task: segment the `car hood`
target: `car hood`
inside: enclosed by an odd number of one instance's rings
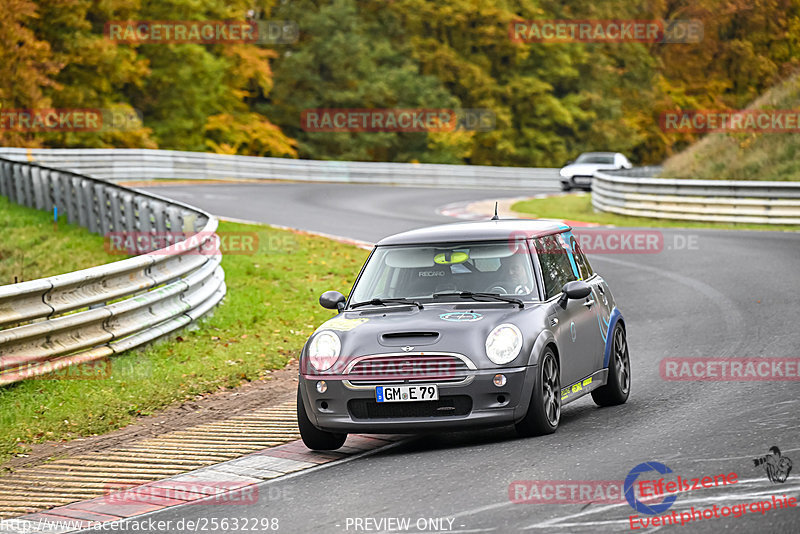
[[[614,164],[603,164],[582,163],[578,164],[573,164],[563,167],[560,172],[561,176],[569,177],[577,175],[582,176],[589,176],[593,175],[595,171],[602,170],[613,170],[617,168]]]
[[[523,335],[523,346],[519,356],[507,366],[527,365],[527,359],[534,342],[545,322],[545,313],[540,304],[527,303],[524,310],[514,305],[467,303],[462,304],[440,305],[424,304],[425,308],[391,306],[379,309],[374,308],[343,312],[322,324],[315,333],[325,330],[335,331],[341,341],[340,361],[348,361],[356,357],[367,355],[401,353],[417,354],[421,352],[451,352],[466,355],[479,369],[497,367],[485,355],[485,341],[491,330],[499,324],[510,323],[519,327]]]

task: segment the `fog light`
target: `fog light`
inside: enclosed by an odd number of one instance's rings
[[[507,380],[504,374],[498,374],[494,376],[493,381],[494,385],[498,387],[502,387],[506,384]]]
[[[327,385],[325,381],[318,381],[316,384],[316,390],[320,393],[325,393],[327,390]]]

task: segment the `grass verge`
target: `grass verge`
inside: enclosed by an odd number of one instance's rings
[[[12,284],[16,281],[30,280],[82,269],[123,259],[128,256],[112,255],[104,251],[104,238],[78,226],[66,224],[66,217],[59,217],[59,224],[54,224],[52,214],[17,205],[0,195],[0,227],[3,231],[0,241],[0,285]]]
[[[584,193],[548,197],[539,199],[530,199],[514,203],[511,207],[512,210],[526,216],[533,216],[539,218],[565,219],[623,227],[697,228],[722,229],[732,229],[798,231],[800,226],[751,224],[747,223],[739,224],[684,221],[627,216],[603,212],[595,212],[591,204],[591,195]]]
[[[320,293],[329,289],[348,290],[368,252],[359,248],[318,237],[260,226],[221,222],[218,232],[258,234],[258,244],[252,254],[226,254],[222,260],[228,291],[224,303],[215,309],[213,316],[163,342],[112,358],[110,376],[92,380],[56,380],[34,379],[0,388],[0,462],[14,455],[24,454],[29,444],[102,434],[127,425],[140,416],[152,414],[165,407],[257,379],[268,378],[270,370],[281,368],[294,357],[316,326],[331,316],[332,312],[319,307],[317,300]],[[53,227],[47,213],[11,205],[1,200],[0,220],[30,219],[39,223],[20,225],[3,240],[3,248],[13,251],[26,246],[26,261],[62,272],[121,257],[103,258],[102,237],[94,236],[84,229],[59,226],[58,232],[81,243],[71,245],[87,254],[79,260],[72,256],[72,248],[30,247],[30,243],[46,242]]]

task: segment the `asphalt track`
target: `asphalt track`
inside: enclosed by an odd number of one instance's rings
[[[633,376],[632,394],[626,405],[599,410],[588,396],[564,408],[560,429],[551,436],[519,440],[510,429],[417,436],[363,458],[263,483],[257,504],[233,506],[184,505],[137,518],[173,521],[167,532],[187,532],[177,522],[215,518],[278,518],[279,532],[387,532],[383,518],[408,518],[411,532],[630,532],[629,516],[636,514],[627,503],[590,503],[513,504],[508,496],[513,481],[622,481],[637,463],[661,461],[686,479],[737,472],[739,482],[722,489],[698,490],[680,497],[670,510],[681,512],[693,507],[749,503],[783,494],[797,498],[800,492],[800,384],[796,382],[682,382],[662,380],[658,364],[664,357],[797,357],[800,340],[797,290],[800,286],[800,234],[695,230],[663,230],[664,247],[660,253],[590,255],[593,266],[608,282],[627,321]],[[435,189],[380,186],[275,183],[271,184],[173,186],[152,188],[159,194],[199,206],[219,216],[261,221],[372,241],[394,232],[451,220],[436,213],[437,208],[454,202],[520,195],[520,191]],[[798,507],[696,522],[668,529],[680,532],[797,532]],[[791,477],[784,484],[772,484],[751,460],[775,444],[796,464]],[[442,517],[439,525],[425,521]]]

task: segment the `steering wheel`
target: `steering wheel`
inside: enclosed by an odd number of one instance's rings
[[[528,294],[532,291],[527,286],[523,285],[517,285],[512,293],[508,291],[502,286],[496,285],[487,289],[487,293],[512,294],[520,295],[524,294]]]
[[[497,285],[491,287],[486,290],[487,293],[492,293],[507,294],[509,293],[504,287]]]

